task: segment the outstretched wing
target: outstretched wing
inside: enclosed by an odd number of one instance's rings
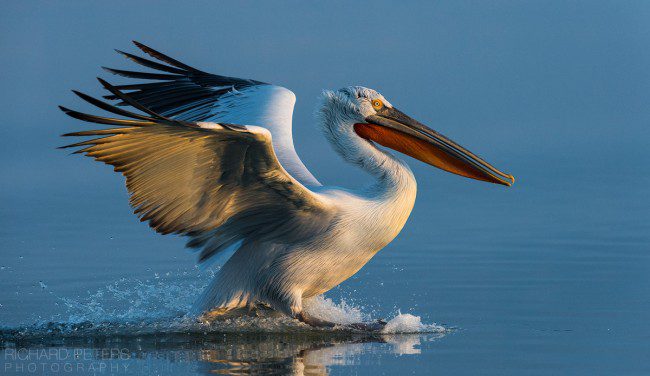
[[[320,184],[303,164],[294,148],[292,134],[292,116],[296,96],[288,89],[254,80],[229,77],[211,74],[196,69],[167,56],[140,43],[133,43],[144,52],[161,62],[149,60],[126,52],[116,51],[138,64],[153,69],[156,73],[129,71],[105,68],[109,72],[125,77],[157,81],[148,83],[140,83],[115,86],[121,90],[127,91],[132,98],[153,111],[169,118],[195,122],[212,122],[262,126],[271,132],[274,149],[281,164],[292,176],[304,184],[316,186]],[[120,100],[113,94],[105,97],[110,100]]]
[[[74,153],[82,153],[97,160],[111,165],[125,176],[131,204],[142,221],[148,221],[151,227],[162,234],[175,233],[191,236],[188,246],[202,249],[200,262],[241,240],[251,239],[262,240],[272,239],[279,243],[296,243],[325,228],[333,214],[327,203],[288,174],[278,161],[272,147],[271,134],[263,128],[211,123],[204,124],[169,118],[149,109],[111,85],[100,79],[105,88],[123,102],[141,111],[144,115],[124,110],[79,92],[74,92],[86,101],[102,109],[129,118],[122,119],[84,114],[61,107],[64,112],[75,118],[95,123],[120,126],[113,128],[70,133],[63,136],[101,136],[64,147],[81,147]]]

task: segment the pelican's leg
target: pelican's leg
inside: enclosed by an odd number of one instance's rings
[[[214,320],[224,316],[232,310],[228,308],[214,308],[216,309],[208,310],[206,311],[197,316],[195,316],[198,321],[203,322],[209,322],[214,321]]]
[[[361,331],[368,332],[377,332],[382,330],[386,326],[387,322],[381,319],[371,322],[367,323],[363,322],[348,324],[338,324],[311,316],[310,316],[303,311],[299,313],[295,316],[298,320],[307,324],[314,327],[323,328],[331,328],[337,326],[344,328],[348,328]]]
[[[363,322],[350,324],[346,326],[356,330],[372,332],[376,332],[380,331],[385,327],[387,323],[384,319],[379,319],[372,322],[366,323]]]
[[[338,324],[328,321],[324,320],[311,316],[307,314],[303,311],[302,311],[295,315],[298,320],[309,325],[314,327],[325,328],[332,328]]]

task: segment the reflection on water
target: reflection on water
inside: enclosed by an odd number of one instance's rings
[[[382,354],[406,355],[419,353],[419,347],[423,341],[433,341],[442,337],[443,333],[385,335],[342,332],[309,332],[289,334],[269,333],[223,333],[177,334],[134,336],[90,336],[78,337],[42,336],[36,337],[17,330],[3,330],[2,337],[4,371],[9,372],[52,373],[61,372],[83,374],[102,373],[111,374],[139,374],[143,373],[166,374],[270,374],[327,375],[332,366],[346,366],[358,364],[361,355],[370,354],[380,358]]]
[[[328,374],[330,367],[356,365],[367,354],[379,361],[382,354],[403,355],[420,354],[420,343],[443,337],[449,330],[435,324],[424,324],[418,316],[399,312],[393,317],[386,316],[387,324],[382,333],[364,333],[341,329],[315,329],[285,315],[263,308],[228,315],[209,323],[198,321],[184,315],[193,299],[203,288],[207,275],[191,269],[156,277],[152,280],[121,278],[98,289],[76,298],[60,297],[66,312],[49,316],[57,318],[42,319],[31,325],[5,326],[0,332],[2,343],[4,364],[2,369],[8,373],[37,372],[43,373],[112,374],[191,374],[200,373],[239,374],[243,373],[315,375]],[[362,312],[360,307],[320,296],[305,302],[305,309],[314,316],[343,324],[372,320],[371,312]]]

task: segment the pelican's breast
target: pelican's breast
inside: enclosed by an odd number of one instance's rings
[[[414,205],[416,190],[415,179],[410,179],[388,195],[383,194],[370,198],[343,191],[334,191],[327,193],[336,196],[334,201],[340,204],[339,218],[325,237],[319,240],[317,245],[301,256],[300,274],[303,282],[303,297],[309,297],[323,293],[338,285],[356,273],[380,250],[392,241],[399,233],[405,224]]]

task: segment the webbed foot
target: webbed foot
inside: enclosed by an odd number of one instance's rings
[[[346,326],[356,330],[371,332],[378,332],[382,330],[386,326],[387,322],[383,319],[379,319],[372,322],[367,323],[363,322],[355,323],[347,325]]]
[[[383,319],[379,319],[372,322],[362,322],[350,324],[338,324],[313,317],[302,312],[295,316],[300,321],[314,327],[325,328],[332,328],[336,326],[366,332],[379,332],[386,326],[387,322]]]
[[[324,328],[331,328],[337,325],[335,323],[324,320],[311,316],[307,315],[305,312],[301,312],[297,314],[295,318],[296,318],[300,321],[309,325],[313,327]]]

